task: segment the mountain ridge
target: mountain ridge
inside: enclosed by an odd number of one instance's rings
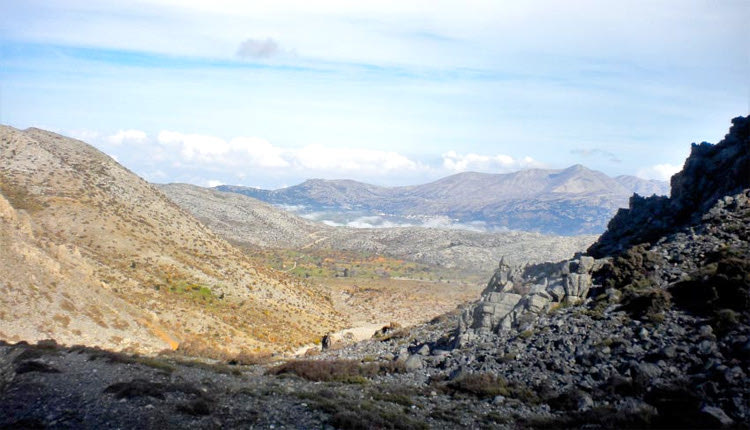
[[[394,187],[384,187],[351,180],[310,179],[294,186],[273,190],[227,185],[216,186],[216,190],[240,193],[277,205],[306,206],[308,213],[323,209],[347,211],[359,210],[374,214],[384,214],[409,217],[432,216],[447,216],[459,223],[483,223],[489,229],[508,229],[567,235],[600,233],[611,215],[620,207],[627,207],[628,198],[635,192],[667,193],[668,184],[629,176],[610,177],[600,172],[589,169],[579,164],[565,169],[530,169],[504,174],[462,172],[424,184]]]
[[[302,249],[326,249],[381,254],[420,263],[450,268],[458,268],[477,273],[490,273],[497,263],[498,255],[512,255],[513,260],[519,263],[542,262],[548,259],[557,260],[584,249],[587,245],[595,240],[595,236],[558,237],[525,232],[481,232],[461,230],[418,227],[371,228],[334,227],[302,218],[249,196],[186,184],[162,184],[158,186],[166,195],[225,238],[245,246],[257,246],[269,248]]]

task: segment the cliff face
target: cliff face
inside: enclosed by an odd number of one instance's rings
[[[729,132],[722,141],[714,145],[709,143],[693,144],[690,156],[686,161],[682,171],[674,175],[671,180],[671,198],[656,196],[645,198],[635,195],[630,200],[629,209],[620,209],[610,222],[607,230],[596,243],[589,248],[588,254],[597,258],[619,254],[636,244],[645,243],[653,244],[659,238],[698,223],[703,215],[723,196],[735,194],[750,186],[750,116],[734,118]]]

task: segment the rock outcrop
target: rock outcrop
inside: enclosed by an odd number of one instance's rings
[[[715,145],[705,142],[692,145],[691,153],[685,162],[683,170],[671,178],[671,197],[655,196],[646,198],[636,195],[631,196],[629,209],[621,209],[609,223],[607,230],[596,243],[588,249],[588,254],[598,258],[621,253],[634,245],[642,243],[653,243],[660,238],[700,222],[703,215],[722,197],[738,193],[744,189],[750,187],[750,116],[734,118],[729,132],[724,139]]]
[[[480,300],[464,311],[459,322],[457,344],[465,345],[477,338],[515,328],[524,330],[533,324],[537,316],[563,304],[567,305],[580,303],[584,301],[593,285],[592,274],[604,264],[605,260],[597,260],[589,256],[579,256],[573,259],[554,264],[542,264],[523,267],[507,265],[504,258],[500,261],[499,266],[483,292]]]

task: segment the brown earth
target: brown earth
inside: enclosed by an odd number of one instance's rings
[[[256,266],[243,252],[226,242],[146,182],[94,148],[82,142],[38,129],[18,130],[4,126],[0,128],[0,237],[3,256],[0,260],[0,332],[2,339],[31,341],[52,337],[65,344],[81,343],[118,350],[125,349],[151,353],[164,349],[178,347],[204,355],[287,350],[314,340],[327,331],[341,328],[344,321],[334,310],[329,296],[320,288],[271,269]]]

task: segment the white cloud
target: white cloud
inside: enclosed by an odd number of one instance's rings
[[[681,166],[666,163],[655,165],[645,168],[639,170],[635,175],[641,178],[646,179],[669,180],[671,176],[681,170]]]
[[[195,134],[186,134],[178,132],[164,130],[159,133],[157,139],[161,144],[178,148],[181,156],[187,161],[217,161],[220,157],[228,152],[230,147],[227,142],[220,138],[212,136]]]
[[[265,140],[254,137],[238,137],[232,139],[228,142],[221,138],[213,136],[196,134],[189,134],[164,130],[159,133],[157,139],[160,144],[175,149],[186,162],[223,165],[224,166],[242,166],[267,168],[286,167],[290,164],[282,158],[283,150],[272,145]]]
[[[275,147],[267,141],[259,138],[251,137],[238,137],[230,140],[230,149],[235,152],[247,155],[250,159],[252,165],[262,167],[286,167],[290,165],[283,157],[283,149]]]
[[[473,171],[488,172],[507,172],[530,167],[539,167],[542,165],[528,156],[521,159],[515,159],[509,155],[500,154],[491,156],[472,153],[465,154],[459,154],[454,151],[450,151],[442,154],[443,163],[443,167],[453,172]]]
[[[147,142],[147,135],[144,131],[132,129],[126,130],[120,130],[113,135],[107,137],[108,142],[114,145],[120,145],[124,143],[141,144]]]
[[[235,137],[228,141],[215,136],[192,134],[163,130],[158,134],[157,141],[163,146],[171,149],[178,154],[183,162],[229,167],[283,168],[289,167],[295,169],[329,173],[340,172],[344,175],[348,172],[384,173],[399,171],[414,171],[425,167],[420,164],[396,152],[354,148],[338,148],[315,144],[296,149],[278,147],[263,139],[255,137]]]
[[[207,183],[208,187],[212,187],[211,188],[223,185],[223,182],[218,180],[208,180]]]

